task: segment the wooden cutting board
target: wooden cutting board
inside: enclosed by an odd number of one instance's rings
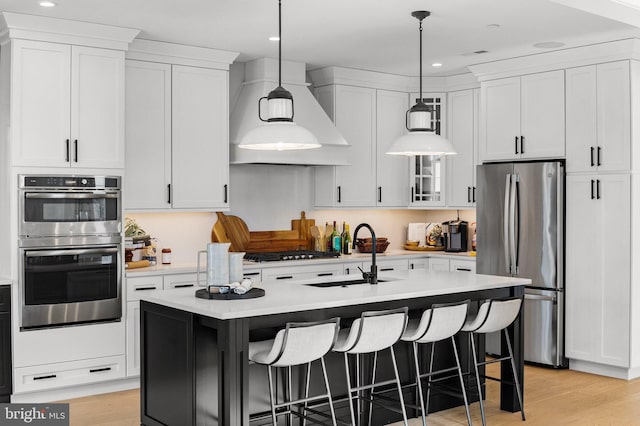
[[[231,215],[226,215],[222,212],[217,212],[218,221],[214,226],[212,230],[212,234],[211,238],[213,242],[230,242],[231,244],[229,251],[234,252],[246,252],[249,246],[250,234],[246,223],[239,217]]]
[[[315,225],[315,219],[307,219],[305,211],[302,211],[300,219],[293,219],[291,222],[291,229],[298,232],[300,240],[305,240],[308,242],[306,248],[309,250],[313,249],[313,237],[311,234],[310,228]]]

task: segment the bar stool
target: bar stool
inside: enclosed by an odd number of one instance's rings
[[[440,375],[455,370],[459,379],[468,422],[471,426],[471,419],[465,389],[462,371],[459,359],[456,342],[454,337],[462,328],[465,323],[470,299],[465,301],[445,304],[433,304],[431,308],[424,311],[420,319],[414,319],[410,320],[401,339],[407,342],[412,342],[416,374],[416,378],[423,424],[426,425],[426,416],[428,412],[429,399],[432,383],[450,378],[453,376],[440,377],[432,380],[433,375]],[[433,371],[434,351],[436,342],[451,339],[456,363],[454,367]],[[429,372],[421,374],[419,369],[418,350],[418,344],[426,344],[431,343],[429,366]],[[426,406],[423,396],[423,391],[421,381],[425,376],[428,380]]]
[[[510,339],[506,328],[514,322],[519,313],[522,302],[522,298],[506,298],[508,299],[490,300],[481,305],[475,318],[471,319],[463,326],[462,331],[469,332],[469,337],[473,358],[477,389],[478,387],[479,400],[483,426],[486,425],[485,415],[478,366],[490,364],[501,361],[510,360],[518,398],[521,409],[521,416],[523,421],[525,421],[525,417],[522,394],[512,350]],[[503,330],[506,339],[509,355],[488,361],[478,362],[476,352],[473,334],[483,334],[495,332]],[[502,382],[502,378],[498,378],[483,376],[486,378]]]
[[[372,410],[373,398],[363,398],[360,391],[367,390],[373,391],[375,387],[395,383],[398,391],[401,410],[396,410],[389,407],[385,407],[402,414],[405,426],[408,425],[407,418],[393,345],[399,341],[406,327],[408,311],[407,307],[389,310],[363,312],[359,318],[355,320],[350,329],[341,329],[333,351],[344,353],[350,413],[352,425],[358,425],[361,413],[359,408],[361,399],[370,403],[370,413]],[[375,383],[375,373],[377,361],[377,352],[385,349],[390,349],[395,376],[395,380],[390,380],[385,382]],[[374,354],[372,384],[360,386],[359,354]],[[349,354],[356,355],[356,376],[357,380],[356,387],[351,386],[349,359]],[[358,404],[358,423],[356,423],[353,407],[353,392],[357,392]]]
[[[249,360],[255,363],[268,366],[269,395],[270,399],[271,413],[273,425],[277,425],[277,415],[288,414],[290,422],[293,415],[319,423],[306,415],[308,410],[318,414],[327,415],[307,407],[309,402],[327,398],[331,414],[332,424],[336,426],[336,419],[329,385],[324,357],[333,347],[337,339],[339,327],[339,318],[333,318],[328,320],[313,322],[297,322],[287,323],[284,329],[278,331],[274,339],[249,343]],[[291,366],[307,365],[305,388],[305,397],[293,401],[291,393]],[[315,360],[320,360],[326,389],[326,394],[310,397],[308,396],[311,364]],[[272,368],[286,367],[288,372],[286,393],[288,396],[283,403],[278,404],[274,393]],[[304,403],[302,414],[291,409],[292,405],[299,405]],[[278,408],[288,407],[285,411],[277,412]]]

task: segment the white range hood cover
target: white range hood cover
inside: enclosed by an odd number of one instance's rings
[[[294,100],[294,122],[307,129],[316,136],[322,147],[316,149],[281,151],[270,151],[242,149],[236,146],[247,132],[263,124],[258,117],[258,100],[274,89],[278,84],[278,62],[274,59],[263,58],[249,62],[245,65],[245,82],[230,117],[230,164],[273,164],[296,165],[348,165],[346,151],[350,147],[310,91],[305,80],[305,64],[283,61],[283,87],[292,93]]]

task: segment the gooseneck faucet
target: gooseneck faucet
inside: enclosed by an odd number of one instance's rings
[[[356,248],[357,235],[360,228],[365,227],[370,231],[372,239],[372,262],[370,272],[366,272],[362,271],[364,281],[365,280],[371,284],[378,284],[377,277],[376,254],[376,237],[375,233],[373,229],[369,224],[365,223],[360,223],[355,229],[353,239],[353,248]]]

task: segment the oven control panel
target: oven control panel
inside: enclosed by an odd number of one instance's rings
[[[32,175],[26,176],[21,176],[21,186],[24,188],[36,188],[59,189],[89,188],[93,189],[98,188],[120,189],[120,177],[90,176],[54,176]]]

